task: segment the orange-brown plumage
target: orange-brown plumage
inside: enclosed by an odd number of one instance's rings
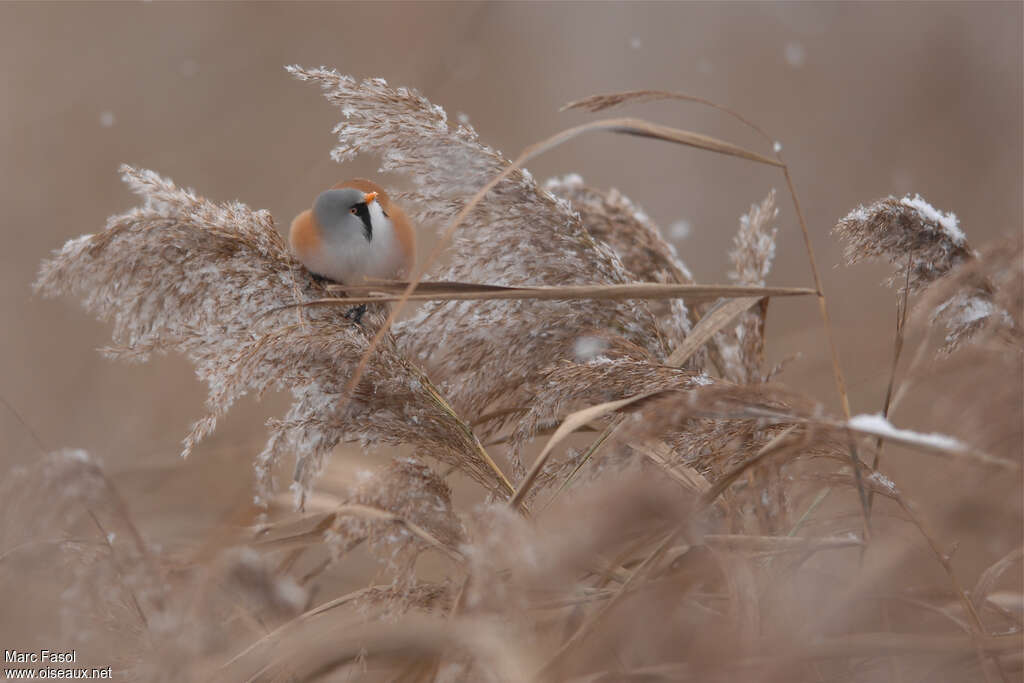
[[[302,255],[322,248],[322,240],[320,236],[320,228],[312,211],[308,209],[299,214],[291,223],[289,237],[292,248],[302,259]]]

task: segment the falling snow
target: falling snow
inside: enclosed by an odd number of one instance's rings
[[[672,240],[682,240],[687,238],[691,234],[692,226],[688,220],[680,219],[671,223],[669,227],[669,235]]]
[[[793,41],[786,44],[784,51],[785,61],[790,67],[798,68],[804,65],[806,56],[805,49],[801,43]]]

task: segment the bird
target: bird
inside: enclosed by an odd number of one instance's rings
[[[355,285],[380,280],[399,280],[408,275],[415,261],[415,233],[404,211],[391,200],[385,190],[372,181],[358,178],[341,182],[318,195],[312,207],[300,213],[291,223],[289,234],[290,246],[301,263],[315,276],[344,285]],[[347,317],[354,317],[358,324],[366,308],[365,304],[349,311]]]

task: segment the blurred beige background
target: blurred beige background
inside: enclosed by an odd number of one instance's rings
[[[745,114],[781,141],[812,231],[857,412],[874,412],[882,403],[891,347],[894,295],[880,286],[886,267],[836,268],[840,252],[828,231],[850,208],[891,193],[919,192],[938,208],[955,212],[975,245],[1021,229],[1021,3],[943,3],[776,4],[596,3],[163,4],[155,3],[0,3],[0,146],[0,200],[4,217],[0,299],[3,311],[0,394],[23,418],[0,406],[0,470],[38,457],[28,424],[45,447],[82,446],[107,464],[148,531],[202,529],[231,501],[248,495],[252,459],[264,442],[263,418],[280,412],[282,397],[244,402],[189,462],[178,459],[179,443],[191,421],[203,415],[204,391],[183,359],[171,356],[140,367],[107,362],[95,352],[108,340],[109,327],[91,320],[73,300],[42,301],[29,290],[40,260],[71,237],[101,229],[107,216],[134,205],[115,172],[121,162],[152,168],[216,200],[234,199],[272,211],[281,227],[337,178],[375,172],[372,158],[341,169],[328,159],[332,126],[340,117],[313,88],[288,78],[285,64],[321,65],[414,87],[453,116],[466,113],[486,143],[508,154],[587,117],[557,111],[563,103],[592,93],[639,88],[673,89],[712,99]],[[808,285],[812,279],[781,173],[697,150],[607,135],[579,139],[530,165],[537,178],[577,171],[593,186],[618,186],[665,228],[685,220],[690,233],[671,232],[682,256],[703,283],[725,281],[727,250],[740,214],[774,187],[779,188],[781,232],[772,285]],[[803,352],[782,378],[836,406],[825,346],[812,299],[773,303],[768,329],[772,359]],[[714,111],[674,102],[634,108],[632,113],[766,151],[751,133]]]

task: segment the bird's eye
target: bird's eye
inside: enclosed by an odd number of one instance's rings
[[[352,207],[351,209],[350,207],[350,213],[354,215],[356,215],[358,214],[358,210],[356,207]]]

